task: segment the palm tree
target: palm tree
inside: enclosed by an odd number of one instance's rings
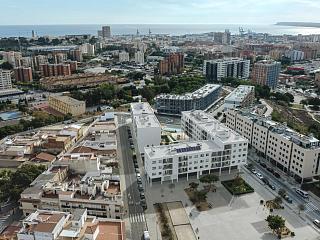
[[[189,187],[194,191],[196,191],[199,185],[199,183],[191,182],[190,184],[189,182]]]

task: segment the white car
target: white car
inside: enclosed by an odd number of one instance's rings
[[[316,219],[312,222],[319,228],[320,228],[320,221],[317,219]]]
[[[256,175],[259,179],[263,179],[263,177],[260,173],[256,173]]]

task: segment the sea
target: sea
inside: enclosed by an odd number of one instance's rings
[[[280,35],[285,34],[292,35],[303,34],[301,35],[320,34],[320,28],[283,26],[275,25],[254,25],[232,24],[110,24],[112,35],[132,35],[136,34],[138,29],[140,35],[148,34],[150,29],[152,34],[166,34],[174,36],[189,34],[198,34],[212,32],[223,31],[227,29],[234,34],[239,33],[240,26],[246,32],[250,31],[257,33],[267,33],[273,35]],[[77,24],[73,25],[0,25],[0,37],[32,37],[32,31],[35,31],[37,36],[58,36],[82,34],[86,34],[97,35],[97,31],[101,29],[102,25],[96,24]]]

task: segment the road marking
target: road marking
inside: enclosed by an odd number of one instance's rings
[[[145,218],[143,213],[137,213],[133,214],[130,214],[129,217],[131,223],[141,223],[145,222]]]
[[[309,212],[318,211],[318,209],[314,204],[309,202],[309,203],[306,204],[306,211],[304,212]]]

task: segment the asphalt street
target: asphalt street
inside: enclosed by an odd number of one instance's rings
[[[133,156],[130,147],[128,132],[129,127],[126,125],[122,125],[124,126],[119,126],[118,131],[118,143],[120,148],[120,154],[119,158],[124,172],[126,188],[123,194],[126,196],[124,200],[125,200],[125,205],[128,212],[128,216],[130,221],[131,227],[131,239],[136,240],[141,240],[142,235],[144,230],[146,230],[146,224],[143,209],[140,204],[140,193],[138,189],[137,181],[133,161]]]
[[[285,203],[293,209],[297,211],[298,209],[298,205],[301,204],[305,205],[305,209],[304,212],[306,217],[311,221],[315,219],[320,219],[320,212],[319,207],[320,209],[320,203],[317,202],[310,198],[308,199],[303,198],[303,197],[296,193],[296,187],[292,186],[291,186],[282,178],[277,178],[265,168],[255,161],[255,159],[250,156],[248,156],[249,163],[252,163],[256,171],[260,173],[269,180],[269,183],[274,185],[276,188],[276,193],[281,188],[285,190],[288,196],[292,199],[293,203]],[[285,200],[282,201],[286,202]],[[280,172],[280,170],[277,171]]]

